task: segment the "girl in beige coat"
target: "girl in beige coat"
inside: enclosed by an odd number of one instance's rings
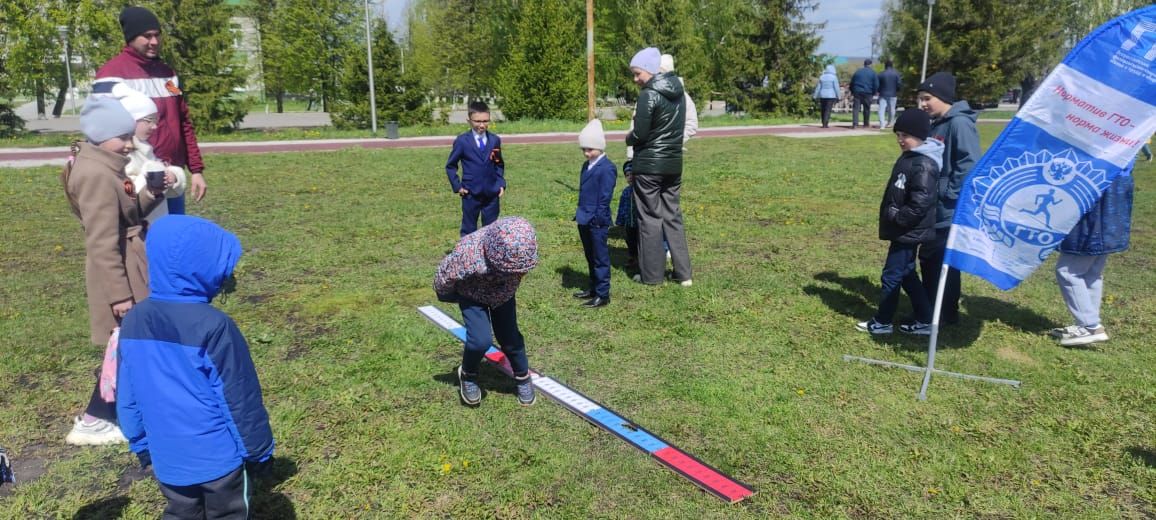
[[[86,288],[90,319],[90,340],[97,345],[106,345],[112,331],[134,303],[148,297],[147,262],[144,249],[145,228],[144,215],[163,199],[163,193],[146,190],[138,194],[124,172],[131,150],[135,119],[113,98],[91,98],[86,103],[80,117],[81,129],[88,141],[74,145],[74,158],[64,167],[61,176],[72,211],[80,220],[84,231],[86,256],[85,264]],[[75,418],[73,429],[66,438],[67,443],[77,445],[111,444],[125,441],[116,424],[115,407],[100,398],[98,377],[85,416]]]

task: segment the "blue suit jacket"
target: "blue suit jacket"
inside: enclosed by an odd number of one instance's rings
[[[486,131],[486,146],[480,150],[472,130],[456,137],[446,164],[446,173],[454,193],[464,186],[473,196],[493,197],[498,195],[500,190],[506,186],[504,178],[504,165],[496,163],[495,159],[500,157],[500,139],[497,135]],[[458,173],[460,163],[461,173],[460,180]]]
[[[617,177],[616,166],[604,154],[591,168],[588,161],[583,164],[581,173],[579,190],[578,203],[575,220],[580,225],[591,225],[601,227],[607,227],[611,226],[610,206]]]

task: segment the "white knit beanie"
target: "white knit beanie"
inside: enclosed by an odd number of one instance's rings
[[[135,121],[157,113],[158,109],[154,101],[146,95],[130,87],[118,78],[108,78],[95,81],[92,86],[92,97],[110,97],[118,100],[133,117]]]
[[[675,70],[674,63],[674,59],[672,55],[668,54],[662,54],[660,58],[660,62],[659,69],[660,72],[670,72]]]
[[[661,55],[660,51],[654,47],[648,47],[636,53],[630,62],[629,67],[641,69],[651,74],[657,74],[659,70]]]
[[[602,124],[600,120],[596,118],[590,121],[579,134],[578,141],[581,148],[585,148],[601,150],[605,150],[606,146],[606,142]]]

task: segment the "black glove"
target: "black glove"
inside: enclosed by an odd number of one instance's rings
[[[136,454],[142,470],[147,468],[152,465],[151,455],[150,451],[146,450]]]

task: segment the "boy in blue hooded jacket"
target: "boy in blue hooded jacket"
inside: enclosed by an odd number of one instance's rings
[[[257,375],[245,339],[232,318],[209,303],[229,283],[242,251],[238,238],[209,220],[185,215],[170,215],[157,220],[145,246],[149,264],[149,297],[135,305],[122,321],[118,358],[117,410],[120,427],[143,466],[152,465],[163,495],[168,501],[164,518],[248,518],[250,471],[266,465],[273,455],[274,442]]]

